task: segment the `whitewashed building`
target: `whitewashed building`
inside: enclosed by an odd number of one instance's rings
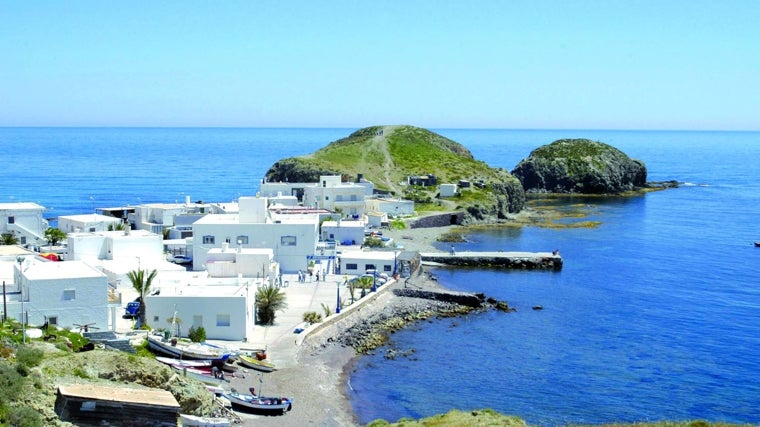
[[[457,189],[458,189],[457,184],[440,184],[439,187],[439,193],[440,197],[453,197],[456,195]]]
[[[108,231],[109,227],[114,228],[123,222],[119,218],[93,213],[95,214],[69,215],[58,217],[58,229],[66,233],[81,232],[87,232]]]
[[[365,211],[365,200],[368,189],[367,185],[360,185],[356,183],[348,182],[341,182],[341,176],[335,175],[333,176],[321,176],[318,183],[305,187],[303,202],[303,206],[310,206],[322,208],[333,211],[341,212],[344,217],[361,218]]]
[[[50,224],[43,217],[44,207],[32,202],[16,202],[14,203],[0,203],[0,234],[10,233],[17,237],[20,245],[40,245],[47,242],[44,233]]]
[[[51,325],[67,328],[87,325],[102,330],[110,329],[113,325],[112,310],[109,305],[108,294],[108,282],[105,274],[82,261],[51,262],[28,257],[16,266],[16,282],[20,290],[23,303],[17,319],[21,319],[21,311],[26,313],[26,323],[39,326],[47,322]]]
[[[386,214],[390,217],[410,216],[414,214],[414,202],[410,200],[379,198],[366,199],[366,210],[372,212],[381,212]]]
[[[214,340],[247,341],[249,331],[253,331],[254,323],[254,305],[257,286],[263,283],[262,279],[236,278],[231,279],[206,280],[174,287],[162,284],[159,294],[146,297],[146,320],[150,326],[156,329],[171,329],[171,319],[176,315],[180,320],[180,336],[187,336],[191,327],[204,327],[207,339]]]
[[[342,245],[362,245],[364,238],[365,223],[362,221],[354,221],[340,220],[334,221],[323,221],[321,228],[322,240],[327,241],[334,241]]]
[[[294,272],[305,269],[307,265],[307,256],[314,254],[318,239],[318,215],[312,213],[281,215],[275,216],[268,211],[268,198],[250,197],[240,197],[239,202],[239,214],[229,214],[223,215],[215,214],[207,215],[193,224],[193,270],[205,270],[209,253],[212,249],[221,248],[225,244],[231,248],[272,248],[275,260],[283,272]]]
[[[396,265],[396,256],[400,251],[393,250],[385,251],[381,251],[371,250],[367,251],[361,250],[348,250],[342,252],[339,256],[339,266],[340,264],[339,274],[354,275],[360,275],[364,274],[369,270],[374,270],[379,273],[393,274],[397,270]]]

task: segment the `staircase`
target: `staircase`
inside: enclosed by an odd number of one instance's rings
[[[91,342],[99,344],[103,344],[106,348],[117,350],[130,353],[136,353],[135,348],[130,343],[129,338],[119,338],[114,332],[108,331],[102,332],[85,332],[81,334]]]

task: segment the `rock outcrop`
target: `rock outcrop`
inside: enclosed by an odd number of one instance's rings
[[[642,161],[631,159],[621,151],[607,144],[586,139],[562,139],[538,148],[516,166],[512,173],[521,182],[525,192],[544,193],[614,194],[646,187],[647,172],[646,167]]]

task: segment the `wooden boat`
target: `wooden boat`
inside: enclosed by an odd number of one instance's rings
[[[194,368],[171,366],[179,375],[186,377],[195,379],[202,382],[208,385],[219,386],[226,380],[222,377],[215,377],[211,372],[211,367],[207,370]]]
[[[156,360],[160,362],[171,366],[186,367],[195,368],[208,367],[212,367],[212,361],[207,359],[196,359],[188,360],[166,357],[161,356],[157,356]]]
[[[213,347],[174,338],[168,339],[159,335],[151,334],[147,337],[149,348],[152,350],[174,358],[180,359],[225,360],[230,357],[230,352],[218,347]]]
[[[284,397],[266,397],[248,394],[243,394],[232,391],[231,392],[223,393],[222,396],[229,400],[233,407],[244,408],[255,412],[270,413],[285,413],[292,409],[293,398]]]
[[[238,357],[238,363],[246,367],[257,370],[263,372],[271,372],[276,370],[276,365],[268,361],[264,360],[259,360],[256,358],[241,354]]]
[[[182,427],[230,427],[231,423],[229,419],[225,418],[211,417],[203,417],[195,416],[187,414],[179,414]]]

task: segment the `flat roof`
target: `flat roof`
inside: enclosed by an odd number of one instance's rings
[[[75,278],[81,278],[106,277],[106,275],[92,267],[88,264],[82,261],[45,262],[39,261],[35,261],[27,268],[26,263],[22,268],[26,277],[31,280],[37,280]]]
[[[97,400],[134,403],[155,406],[163,406],[175,408],[180,408],[179,404],[171,392],[165,390],[152,388],[136,389],[131,388],[90,384],[74,384],[70,385],[58,385],[58,393],[66,396]]]
[[[38,210],[45,210],[46,208],[36,203],[30,202],[15,202],[11,203],[0,203],[0,210],[27,210],[31,209]]]

